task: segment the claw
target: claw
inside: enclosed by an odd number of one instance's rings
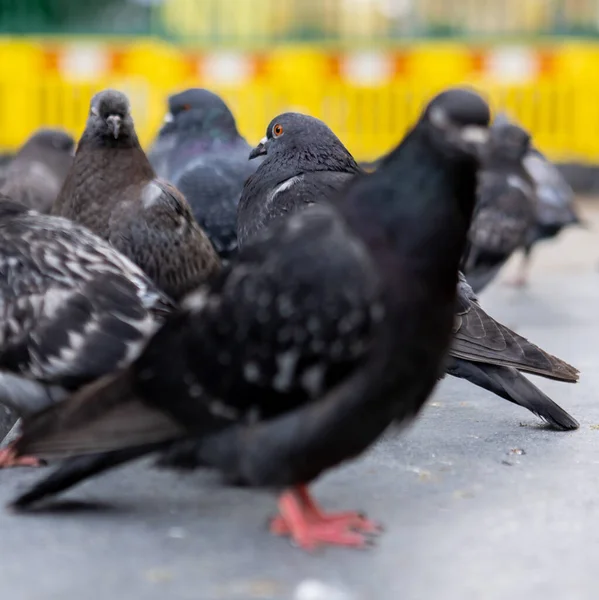
[[[312,550],[321,545],[337,545],[356,548],[367,548],[373,545],[373,541],[370,536],[382,533],[382,527],[377,523],[366,518],[361,512],[348,512],[333,514],[326,514],[315,503],[304,486],[299,486],[282,494],[279,503],[280,515],[274,518],[270,524],[270,532],[278,536],[288,535],[296,545],[306,550]]]
[[[33,456],[17,456],[12,444],[0,450],[0,468],[25,467],[41,467],[44,463],[39,459]]]

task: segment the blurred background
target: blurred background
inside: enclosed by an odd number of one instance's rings
[[[555,161],[599,165],[599,0],[0,0],[0,152],[11,153],[39,126],[62,126],[78,137],[83,128],[91,94],[103,87],[117,87],[129,94],[142,144],[150,143],[165,113],[165,97],[174,91],[193,86],[207,87],[221,94],[234,110],[242,133],[252,143],[261,138],[270,119],[282,110],[293,109],[324,118],[359,160],[371,160],[392,147],[432,93],[449,84],[470,84],[489,96],[494,110],[504,109],[533,132],[536,144]]]

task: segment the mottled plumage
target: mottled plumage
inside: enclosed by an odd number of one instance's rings
[[[329,198],[344,188],[347,184],[360,170],[355,160],[327,125],[318,119],[298,113],[285,113],[274,118],[267,128],[267,135],[252,152],[253,158],[266,155],[265,159],[256,172],[246,182],[238,208],[237,232],[240,246],[259,231],[278,218],[285,217],[319,200]]]
[[[159,175],[169,180],[183,193],[190,205],[195,219],[207,234],[221,258],[229,259],[235,254],[237,247],[236,221],[237,207],[244,183],[259,165],[259,161],[249,162],[250,146],[239,133],[232,113],[220,97],[206,89],[189,89],[169,97],[169,112],[148,157]]]
[[[174,305],[139,268],[89,231],[65,219],[43,215],[0,195],[0,403],[8,405],[21,415],[30,415],[65,397],[66,393],[128,364],[134,359]]]
[[[153,428],[145,449],[133,448],[126,435],[107,436],[111,415],[129,404],[164,413],[165,427],[173,437],[192,436],[163,456],[163,463],[178,467],[213,466],[237,482],[255,486],[294,486],[280,497],[281,517],[272,523],[272,531],[290,535],[304,548],[323,543],[363,546],[363,531],[373,531],[372,523],[354,513],[330,519],[316,510],[304,486],[325,470],[360,453],[376,440],[392,421],[408,421],[417,414],[439,378],[450,341],[456,300],[457,271],[475,201],[477,154],[487,137],[488,106],[472,92],[453,90],[435,97],[414,129],[375,174],[357,178],[336,206],[315,206],[275,224],[243,249],[238,260],[211,284],[185,298],[182,312],[166,323],[133,366],[87,396],[85,392],[37,419],[24,434],[20,449],[47,451],[54,456],[93,453],[68,460],[55,474],[15,501],[20,508],[82,479],[164,443]],[[137,445],[143,436],[135,418],[129,425]],[[94,455],[99,447],[113,454]],[[130,395],[123,391],[134,381]]]
[[[177,299],[196,287],[219,268],[219,260],[209,240],[193,218],[188,203],[178,190],[166,181],[157,178],[140,145],[134,128],[128,100],[124,94],[111,90],[106,90],[93,97],[86,128],[79,143],[73,165],[53,209],[52,213],[69,218],[85,226],[110,243],[139,266],[170,296]]]
[[[478,293],[492,280],[514,252],[525,244],[530,231],[535,226],[536,216],[536,200],[534,183],[524,167],[523,160],[530,148],[530,136],[520,127],[510,124],[495,123],[491,129],[491,141],[488,153],[479,176],[478,197],[477,206],[469,237],[469,249],[463,265],[464,272],[473,288]]]
[[[32,209],[46,214],[50,211],[72,164],[75,147],[74,139],[64,131],[55,129],[40,129],[33,134],[20,149],[8,166],[4,177],[4,181],[0,182],[0,192]]]
[[[2,323],[0,327],[0,368],[43,382],[73,389],[130,362],[139,352],[145,339],[157,329],[158,325],[174,305],[139,268],[88,230],[65,219],[42,215],[4,197],[0,197],[0,311]]]

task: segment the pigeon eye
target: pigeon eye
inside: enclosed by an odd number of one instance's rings
[[[283,130],[284,132],[282,125],[278,124],[276,124],[273,128],[273,133],[275,137],[277,137],[283,134]]]
[[[187,111],[191,109],[191,105],[189,104],[185,104],[183,105],[182,106],[182,111]]]

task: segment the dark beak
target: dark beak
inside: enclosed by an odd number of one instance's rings
[[[111,131],[115,139],[117,139],[119,134],[121,123],[121,117],[117,115],[111,115],[107,117],[106,122],[110,131]]]
[[[265,136],[256,147],[252,149],[249,156],[249,160],[255,159],[259,156],[267,155],[267,149],[266,147],[267,139]]]

